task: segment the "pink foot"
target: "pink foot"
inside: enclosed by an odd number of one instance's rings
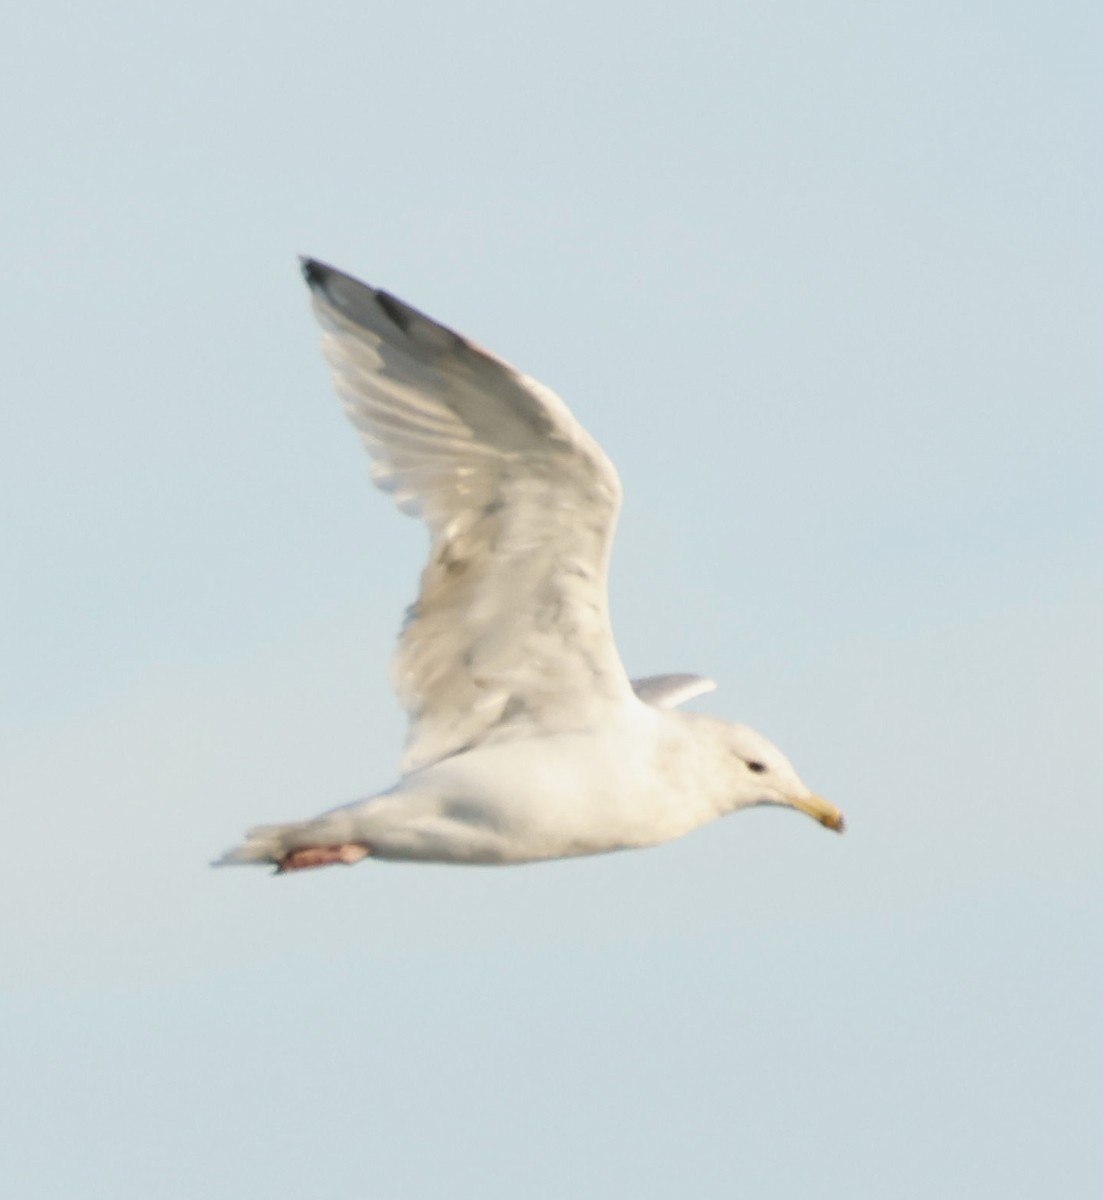
[[[369,852],[366,846],[356,843],[347,843],[338,845],[319,847],[311,847],[292,851],[279,860],[276,873],[283,873],[341,863],[351,865],[368,856]]]

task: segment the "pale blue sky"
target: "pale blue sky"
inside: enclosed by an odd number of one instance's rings
[[[4,40],[3,320],[7,376],[0,426],[4,551],[2,662],[4,812],[1,1177],[19,1200],[282,1197],[770,1198],[1097,1197],[1103,1187],[1103,1022],[1100,543],[1103,16],[1096,4],[678,3],[77,5],[46,1],[9,14]],[[424,534],[370,488],[364,455],[330,391],[294,257],[311,253],[384,286],[478,339],[558,390],[619,465],[627,496],[613,568],[613,606],[630,671],[705,670],[722,683],[702,707],[761,727],[851,822],[842,840],[787,812],[749,812],[655,851],[502,871],[370,864],[280,880],[205,866],[252,822],[310,815],[391,782],[403,728],[385,673],[402,607],[412,598]]]

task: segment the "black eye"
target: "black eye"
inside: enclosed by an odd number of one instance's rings
[[[757,774],[765,773],[767,769],[766,765],[760,761],[748,760],[746,764],[749,770]]]

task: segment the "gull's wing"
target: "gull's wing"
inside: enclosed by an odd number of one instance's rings
[[[403,770],[410,772],[481,741],[585,727],[611,707],[635,701],[614,644],[607,609],[607,562],[621,494],[614,467],[552,391],[397,299],[313,260],[302,261],[337,391],[373,459],[373,478],[405,512],[420,516],[430,529],[431,547],[418,598],[408,613],[393,669],[393,683],[410,720]]]
[[[632,680],[631,685],[638,698],[653,707],[672,708],[700,695],[709,693],[715,690],[717,686],[716,682],[710,678],[691,674],[680,673],[646,677]]]

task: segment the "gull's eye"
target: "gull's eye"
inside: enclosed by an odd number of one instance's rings
[[[766,772],[767,768],[765,764],[759,761],[753,760],[747,760],[746,764],[749,770],[757,774],[761,774]]]

